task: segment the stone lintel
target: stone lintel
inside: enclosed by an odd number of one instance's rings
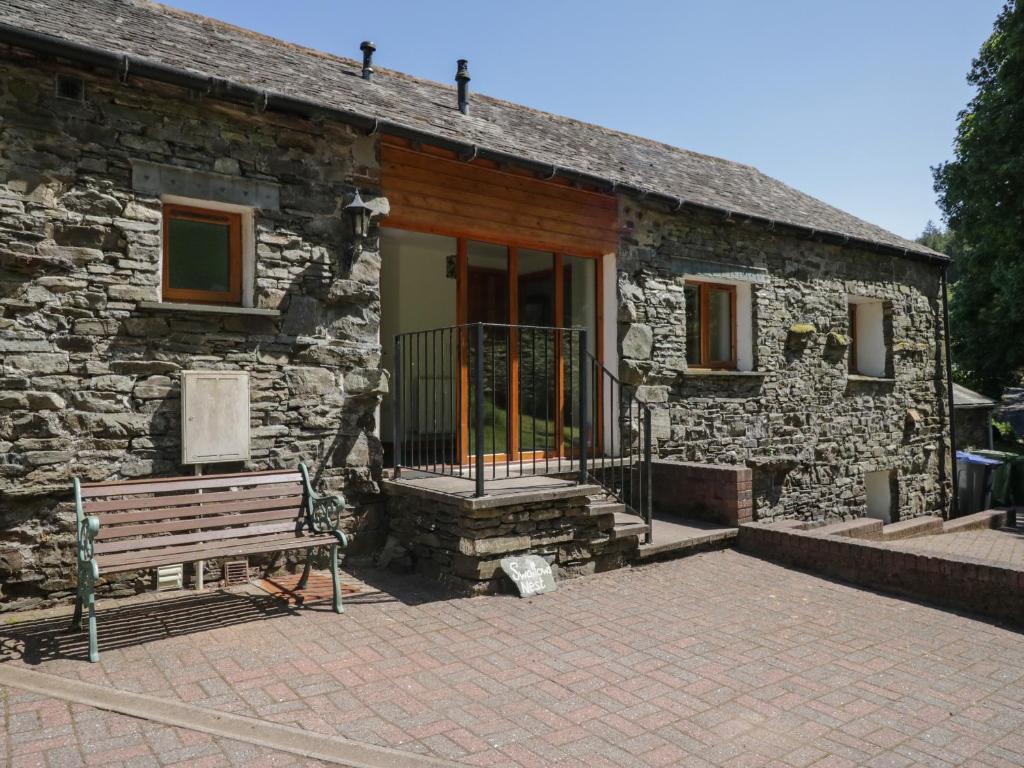
[[[137,193],[155,196],[173,195],[200,200],[247,206],[267,211],[279,211],[279,185],[268,181],[198,170],[134,159],[132,163],[132,186]]]

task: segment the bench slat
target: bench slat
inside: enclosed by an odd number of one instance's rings
[[[97,555],[96,559],[102,574],[153,568],[162,565],[248,554],[265,553],[336,544],[338,540],[332,535],[307,535],[300,536],[291,535],[275,538],[239,539],[218,542],[216,546],[181,545],[164,549]]]
[[[142,481],[125,481],[81,486],[82,500],[117,495],[124,495],[150,493],[162,493],[212,488],[248,487],[288,482],[301,482],[301,474],[294,472],[269,472],[265,473],[239,473],[215,476],[177,477],[151,479]]]
[[[128,551],[143,551],[147,549],[165,547],[181,544],[199,543],[234,538],[251,538],[271,534],[278,534],[297,530],[297,525],[295,520],[271,523],[210,531],[205,531],[194,533],[147,537],[134,539],[115,539],[95,543],[95,553],[100,554]]]
[[[192,518],[124,525],[105,528],[101,527],[96,541],[108,541],[114,539],[129,539],[133,537],[192,530],[199,531],[280,520],[296,520],[300,517],[297,504],[241,514],[223,514],[208,518]]]
[[[132,511],[164,507],[190,506],[200,500],[205,504],[210,502],[239,500],[253,498],[270,498],[276,496],[302,494],[303,488],[300,482],[259,486],[235,490],[167,495],[124,497],[99,501],[84,501],[83,506],[85,513],[101,515],[125,511]]]
[[[302,494],[290,496],[232,502],[228,501],[210,504],[196,503],[186,507],[145,511],[134,513],[111,513],[98,515],[102,532],[106,526],[110,530],[116,530],[125,524],[165,520],[169,521],[185,518],[211,517],[219,515],[228,515],[241,512],[291,507],[297,517],[302,503]],[[204,497],[197,495],[196,500]]]

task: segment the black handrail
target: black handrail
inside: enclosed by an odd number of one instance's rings
[[[586,444],[593,431],[585,421],[589,408],[587,336],[586,329],[486,323],[473,323],[398,334],[395,338],[393,463],[396,478],[406,469],[475,480],[475,495],[486,495],[486,481],[526,474],[563,474],[572,468],[572,456],[578,461],[577,480],[587,482]]]
[[[476,323],[397,334],[395,338],[393,466],[396,479],[404,469],[473,480],[475,496],[485,496],[487,482],[522,475],[574,474],[578,483],[596,482],[647,524],[646,541],[651,542],[652,450],[651,409],[588,351],[586,329]]]
[[[637,398],[634,390],[624,384],[588,352],[589,366],[593,371],[596,390],[592,399],[595,411],[593,421],[597,426],[595,458],[589,470],[590,477],[634,514],[640,516],[646,524],[645,544],[652,541],[653,452],[652,413],[650,406]]]

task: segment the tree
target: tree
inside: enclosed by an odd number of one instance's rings
[[[950,257],[951,263],[949,267],[948,278],[950,283],[956,282],[959,277],[958,267],[962,251],[962,245],[953,231],[935,224],[931,219],[926,224],[922,233],[914,241]]]
[[[974,97],[959,115],[953,160],[932,169],[940,207],[959,246],[957,265],[958,280],[951,296],[951,339],[954,361],[972,382],[986,392],[996,394],[1003,385],[1019,380],[1024,364],[1024,13],[1015,0],[1007,0],[989,37],[974,60],[967,79],[977,89]]]

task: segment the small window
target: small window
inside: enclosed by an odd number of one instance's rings
[[[165,203],[163,210],[163,241],[164,249],[163,272],[163,296],[166,300],[187,302],[241,304],[242,270],[241,247],[241,214]]]
[[[83,102],[85,98],[85,86],[84,81],[80,78],[64,74],[57,74],[55,81],[55,91],[58,98],[80,102]]]
[[[736,286],[711,283],[689,282],[684,286],[686,307],[686,353],[688,366],[698,368],[736,368]]]
[[[849,374],[879,377],[885,377],[887,367],[887,351],[884,327],[884,306],[882,301],[852,297],[848,300],[848,316],[850,339],[848,362]]]

